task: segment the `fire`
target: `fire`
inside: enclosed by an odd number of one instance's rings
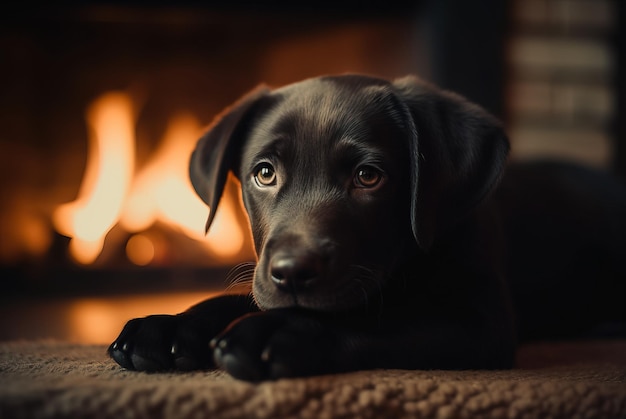
[[[77,199],[70,203],[60,206],[54,214],[54,221],[58,231],[67,236],[71,237],[70,252],[77,261],[86,264],[93,262],[102,251],[105,236],[116,223],[129,188],[129,181],[134,169],[134,127],[132,103],[128,95],[116,92],[103,95],[92,104],[87,113],[87,119],[90,130],[90,148],[85,175]]]
[[[120,223],[127,231],[134,232],[144,230],[157,221],[175,226],[189,237],[197,240],[219,256],[227,257],[239,253],[244,243],[244,236],[234,215],[234,203],[228,198],[224,199],[216,218],[214,227],[206,239],[203,229],[207,216],[207,207],[195,193],[188,176],[189,158],[203,127],[191,114],[181,113],[171,119],[163,139],[150,162],[141,170],[134,181],[126,207],[120,219]]]
[[[123,93],[109,93],[97,99],[89,109],[88,120],[91,131],[89,155],[85,174],[79,195],[75,201],[59,207],[54,215],[55,226],[60,233],[71,237],[70,253],[79,263],[88,264],[94,262],[102,251],[107,233],[117,224],[130,233],[135,233],[128,241],[126,248],[129,259],[139,265],[149,264],[155,256],[157,245],[152,236],[139,234],[158,222],[166,224],[199,243],[209,251],[220,257],[233,257],[241,251],[245,242],[244,233],[235,216],[235,201],[231,196],[223,199],[210,234],[205,238],[203,229],[208,213],[207,207],[195,193],[188,176],[189,158],[203,127],[193,115],[181,112],[170,119],[163,139],[146,164],[137,172],[134,167],[135,147],[133,107],[130,97]]]
[[[170,120],[166,133],[160,145],[154,153],[151,159],[136,176],[133,182],[130,196],[126,203],[124,212],[120,220],[122,226],[129,231],[140,231],[146,229],[159,219],[168,218],[176,220],[180,220],[187,216],[191,216],[190,224],[196,222],[196,228],[202,224],[202,220],[206,217],[206,206],[201,206],[195,198],[186,181],[187,166],[192,150],[201,128],[198,122],[191,115],[179,114]]]

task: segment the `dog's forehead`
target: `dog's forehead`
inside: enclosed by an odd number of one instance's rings
[[[275,104],[257,124],[257,131],[265,135],[281,136],[301,140],[322,140],[338,139],[343,136],[354,137],[366,137],[376,122],[392,118],[389,104],[380,99],[388,96],[389,90],[385,84],[377,83],[377,79],[342,76],[310,79],[278,89],[272,93],[277,99]]]
[[[339,118],[343,116],[353,116],[372,110],[368,105],[368,99],[387,84],[376,83],[376,79],[370,79],[354,76],[340,76],[336,77],[327,77],[310,79],[289,85],[275,91],[274,93],[282,98],[286,107],[306,113],[303,116],[320,120],[327,120]]]

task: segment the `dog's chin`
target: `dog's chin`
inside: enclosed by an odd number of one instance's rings
[[[373,303],[376,298],[372,298],[366,290],[357,288],[331,291],[317,291],[304,290],[300,292],[289,292],[277,289],[276,287],[265,287],[261,285],[257,285],[256,280],[253,289],[253,295],[257,304],[262,310],[266,310],[284,308],[300,308],[324,312],[339,312],[359,310],[367,307]]]

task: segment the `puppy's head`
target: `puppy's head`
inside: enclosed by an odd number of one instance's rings
[[[192,157],[190,172],[195,189],[211,209],[207,225],[209,229],[229,170],[239,178],[259,260],[255,274],[253,289],[255,299],[262,308],[298,306],[326,311],[350,309],[365,304],[377,295],[410,249],[420,248],[426,252],[445,231],[481,200],[497,182],[506,158],[508,144],[497,121],[477,107],[452,94],[442,92],[414,78],[405,78],[392,83],[371,77],[346,75],[311,79],[276,90],[258,89],[227,110],[213,127],[201,138]]]

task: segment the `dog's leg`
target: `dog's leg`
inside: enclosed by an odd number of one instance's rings
[[[323,314],[294,309],[278,309],[253,314],[243,317],[232,324],[212,342],[216,364],[237,378],[251,381],[315,375],[359,370],[384,368],[407,369],[486,369],[509,368],[513,365],[514,349],[513,340],[506,336],[501,336],[483,322],[470,322],[459,324],[422,322],[422,327],[405,322],[371,325],[377,323],[374,318],[367,316],[357,321],[353,319],[341,319],[330,314]]]
[[[127,323],[118,337],[108,348],[109,355],[121,366],[130,370],[149,371],[210,369],[214,367],[212,352],[209,347],[209,342],[231,322],[247,313],[259,310],[250,296],[229,295],[206,300],[177,315],[155,315],[131,320]]]

